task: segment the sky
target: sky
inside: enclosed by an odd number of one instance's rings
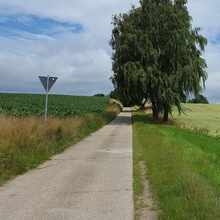
[[[107,95],[114,89],[112,84],[109,78],[113,75],[111,58],[112,52],[109,42],[111,36],[112,24],[111,26],[112,15],[129,12],[131,5],[139,6],[139,0],[61,0],[9,0],[11,1],[0,0],[0,92],[37,93],[45,93],[44,89],[38,77],[43,76],[59,77],[49,92],[55,94],[78,95],[86,95],[90,96],[99,93]],[[208,67],[206,70],[208,74],[208,79],[206,82],[206,89],[202,92],[211,104],[220,104],[220,0],[189,0],[187,6],[189,12],[193,19],[192,27],[202,27],[201,34],[209,40],[204,54]]]

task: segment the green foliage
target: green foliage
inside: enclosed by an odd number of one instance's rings
[[[110,92],[109,97],[113,99],[120,99],[119,95],[117,91],[118,90],[114,90]]]
[[[153,195],[157,202],[159,219],[181,220],[190,219],[220,219],[220,202],[219,198],[220,192],[220,174],[219,163],[220,159],[219,148],[219,138],[211,138],[206,135],[194,131],[182,129],[172,125],[165,125],[157,124],[145,115],[145,113],[138,112],[133,114],[132,120],[133,122],[133,138],[134,160],[139,161],[143,161],[146,163],[148,172],[147,177],[149,179],[150,185]]]
[[[188,103],[196,103],[209,104],[208,100],[207,99],[207,98],[200,94],[195,98],[190,100],[189,99]]]
[[[95,94],[94,96],[105,97],[105,95],[101,93],[97,93],[99,94]]]
[[[120,100],[126,105],[140,104],[143,99],[148,99],[152,102],[154,119],[158,119],[158,113],[164,113],[164,121],[168,121],[168,114],[172,112],[172,107],[176,106],[180,113],[182,110],[181,105],[181,101],[186,99],[189,94],[193,94],[197,95],[203,88],[207,75],[204,69],[206,68],[206,62],[201,56],[208,41],[199,34],[200,28],[191,29],[191,18],[188,13],[185,0],[177,0],[173,1],[169,0],[154,1],[148,0],[141,0],[139,8],[132,7],[128,13],[124,14],[114,15],[112,23],[113,24],[112,37],[109,43],[114,51],[112,58],[113,62],[112,68],[114,72],[112,81],[120,97]]]
[[[103,97],[95,96],[91,97],[83,96],[54,95],[49,95],[48,108],[48,115],[56,117],[65,117],[78,114],[88,114],[99,113],[103,111],[108,105],[110,100],[109,97]],[[25,94],[20,94],[0,93],[0,114],[5,114],[15,116],[22,116],[33,115],[40,116],[44,115],[45,105],[45,95]]]

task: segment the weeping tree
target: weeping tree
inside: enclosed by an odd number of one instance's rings
[[[110,44],[115,52],[112,56],[113,64],[112,68],[114,72],[114,76],[111,78],[114,85],[117,91],[120,96],[121,101],[126,105],[140,104],[143,98],[143,97],[147,95],[145,81],[143,80],[143,76],[145,73],[143,66],[141,62],[141,51],[137,49],[140,45],[140,40],[139,38],[143,36],[134,29],[135,25],[136,19],[135,20],[137,10],[133,6],[131,12],[127,14],[114,15],[113,22],[114,28],[112,32],[112,38]]]
[[[172,109],[175,105],[181,113],[182,110],[181,105],[181,101],[186,99],[191,94],[197,96],[204,87],[207,74],[205,71],[206,63],[202,56],[207,40],[199,34],[200,28],[192,28],[191,23],[192,19],[189,14],[186,6],[187,0],[141,0],[138,8],[132,7],[128,13],[113,16],[113,28],[110,43],[113,50],[112,61],[112,67],[114,74],[112,78],[112,82],[120,95],[121,100],[126,104],[139,104],[144,98],[148,99],[152,102],[153,116],[157,120],[159,112],[164,114],[163,120],[167,122],[169,113],[172,113]]]

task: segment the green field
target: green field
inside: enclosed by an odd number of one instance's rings
[[[48,115],[56,117],[65,117],[78,114],[88,114],[99,113],[103,111],[108,105],[110,100],[109,97],[100,97],[94,96],[90,97],[86,96],[81,96],[59,95],[49,95],[48,108]],[[0,93],[0,114],[4,114],[14,116],[26,116],[31,115],[40,116],[44,115],[45,105],[45,95],[37,94],[18,94],[4,93]]]
[[[183,127],[184,127],[204,132],[210,134],[208,135],[216,136],[220,136],[220,105],[208,104],[182,104],[183,106],[184,113],[180,114],[179,116],[177,111],[176,109],[173,113],[174,118],[182,123],[183,123]]]

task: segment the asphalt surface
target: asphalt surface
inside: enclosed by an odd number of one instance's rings
[[[122,112],[109,124],[77,144],[69,148],[63,153],[55,156],[40,166],[36,169],[29,172],[0,187],[0,219],[3,220],[91,220],[130,220],[134,218],[132,175],[132,138],[131,115],[129,108],[124,108]]]

